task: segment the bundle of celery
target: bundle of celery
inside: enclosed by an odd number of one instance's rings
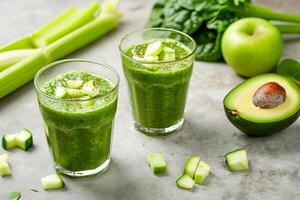
[[[120,14],[117,10],[119,4],[119,0],[104,0],[103,4],[101,5],[97,2],[92,3],[89,7],[83,9],[79,9],[72,7],[68,9],[56,18],[33,33],[27,36],[0,48],[0,99],[4,97],[31,80],[32,80],[39,69],[49,63],[62,58],[88,44],[118,26]]]

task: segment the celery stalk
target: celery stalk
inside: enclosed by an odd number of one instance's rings
[[[6,96],[32,79],[40,68],[51,62],[61,58],[86,45],[111,30],[117,27],[120,14],[117,9],[120,0],[104,0],[104,6],[101,7],[99,16],[95,17],[99,6],[99,3],[94,3],[85,10],[75,11],[72,8],[38,30],[32,36],[28,36],[4,46],[5,47],[0,48],[0,57],[6,58],[10,63],[12,65],[5,64],[6,66],[4,70],[0,72],[0,99]],[[30,38],[34,38],[35,43],[39,38],[42,42],[46,38],[52,38],[52,39],[46,41],[47,47],[36,47]],[[34,48],[31,53],[28,52],[28,57],[24,58],[21,52],[25,53],[26,48]],[[14,62],[8,59],[13,53],[17,53],[16,57]],[[77,17],[75,19],[71,17],[75,13]],[[47,42],[54,40],[56,38],[49,46]],[[18,51],[9,51],[19,49]],[[68,26],[63,27],[63,24]]]
[[[92,21],[62,38],[47,47],[46,47],[45,51],[51,60],[52,61],[60,59],[73,52],[79,49],[93,41],[118,26],[118,21],[116,17],[114,16],[107,16],[103,17],[97,18],[93,21]]]
[[[1,53],[0,54],[0,72],[15,64],[23,59],[28,57],[34,54],[37,50],[31,49],[22,49],[20,50],[14,50]]]
[[[277,24],[275,25],[281,33],[288,34],[300,34],[300,25],[298,24]]]
[[[98,2],[93,2],[88,8],[84,9],[76,10],[72,10],[72,9],[68,12],[66,12],[43,29],[40,29],[37,34],[35,34],[33,38],[38,47],[44,47],[52,43],[60,38],[64,36],[90,21],[94,18],[94,15],[100,6]]]
[[[77,8],[75,7],[70,7],[58,16],[51,21],[44,25],[33,33],[32,36],[33,38],[37,38],[44,34],[45,33],[50,30],[58,24],[63,22],[65,19],[66,18],[73,14],[77,11]]]
[[[45,55],[44,56],[43,52],[38,50],[35,54],[23,60],[12,66],[1,72],[0,73],[0,99],[2,98],[23,85],[32,79],[40,68],[44,66],[49,63],[49,61]]]
[[[12,50],[23,49],[28,49],[35,48],[35,45],[32,43],[30,35],[29,35],[27,36],[26,36],[22,38],[7,44],[1,47],[0,48],[0,53],[3,52]]]

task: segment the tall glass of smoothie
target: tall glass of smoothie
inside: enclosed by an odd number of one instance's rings
[[[111,143],[113,131],[114,118],[116,113],[118,92],[119,78],[117,72],[112,68],[104,64],[84,60],[70,59],[52,63],[41,69],[37,74],[34,81],[39,105],[43,120],[47,140],[56,169],[64,174],[75,177],[95,175],[104,170],[108,167],[110,161]]]
[[[152,28],[150,29],[145,29],[132,32],[123,37],[119,46],[123,65],[123,69],[128,85],[130,97],[131,107],[133,114],[135,126],[137,129],[149,135],[165,135],[181,128],[184,121],[184,115],[187,93],[195,56],[195,51],[196,45],[193,39],[189,36],[181,32],[175,30],[162,28]]]

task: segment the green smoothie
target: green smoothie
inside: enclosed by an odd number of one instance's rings
[[[131,100],[133,115],[136,123],[146,128],[155,129],[162,129],[167,128],[176,124],[183,120],[183,118],[189,82],[192,72],[192,67],[194,60],[193,56],[186,58],[191,54],[191,50],[183,44],[173,39],[156,39],[152,40],[148,40],[138,44],[136,44],[128,48],[122,58],[124,72],[128,83]]]
[[[39,96],[38,98],[46,132],[47,140],[51,150],[55,164],[60,168],[70,171],[78,171],[93,170],[100,166],[109,159],[111,138],[113,126],[113,120],[116,112],[117,102],[117,91],[113,91],[113,86],[111,82],[105,78],[88,72],[80,71],[70,71],[54,77],[42,84],[41,89],[47,96]]]

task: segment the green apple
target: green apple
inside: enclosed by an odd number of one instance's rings
[[[280,59],[281,54],[283,46],[283,42],[279,30],[273,25],[269,22],[263,19],[257,18],[245,18],[238,20],[230,25],[223,34],[221,47],[223,56],[227,64],[229,65],[239,74],[246,77],[251,77],[260,74],[270,72]]]

